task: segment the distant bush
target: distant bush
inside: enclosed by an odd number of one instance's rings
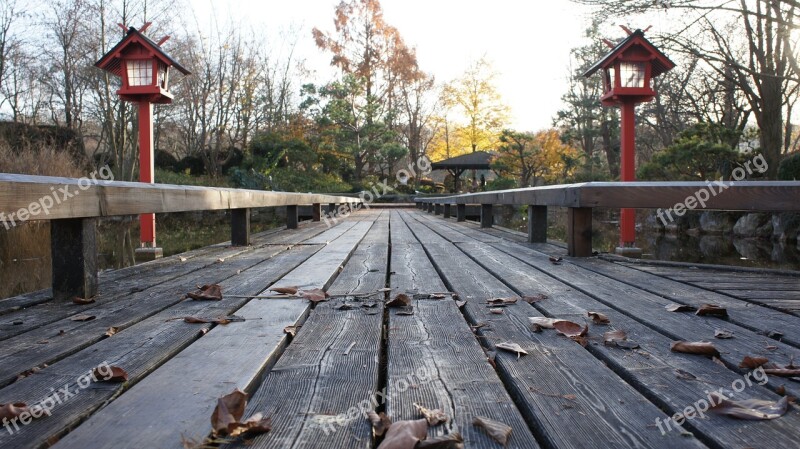
[[[31,145],[25,151],[19,152],[14,151],[8,143],[0,140],[0,172],[33,175],[68,177],[79,178],[87,174],[83,167],[77,163],[71,155],[62,151],[57,151],[52,147]]]
[[[169,152],[159,149],[154,151],[154,163],[155,167],[156,167],[171,171],[177,171],[179,160]]]
[[[783,159],[780,163],[778,169],[778,180],[800,180],[800,152],[799,152]]]
[[[185,173],[193,175],[202,175],[206,173],[205,166],[203,160],[198,156],[191,155],[185,157],[179,161],[176,167],[176,171]]]
[[[155,182],[161,184],[187,185],[217,187],[237,187],[230,183],[227,178],[222,177],[215,179],[207,175],[195,176],[180,172],[174,172],[160,168],[155,168]]]
[[[502,177],[498,177],[486,183],[486,190],[501,190],[512,189],[517,187],[517,181],[514,179]]]
[[[79,166],[87,164],[88,160],[83,142],[78,133],[71,129],[58,126],[46,125],[32,125],[16,122],[0,122],[0,142],[5,142],[13,153],[20,155],[31,150],[37,150],[44,149],[51,154],[60,153],[67,153],[73,161],[72,165]]]

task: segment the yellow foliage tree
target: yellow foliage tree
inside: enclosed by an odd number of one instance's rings
[[[559,130],[549,129],[534,133],[504,130],[499,138],[501,144],[498,148],[498,155],[492,164],[494,170],[504,176],[517,178],[520,187],[534,186],[544,184],[550,184],[562,182],[574,173],[578,166],[582,153],[576,148],[563,142]]]

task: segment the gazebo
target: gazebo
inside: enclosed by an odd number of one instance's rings
[[[431,166],[432,170],[447,170],[454,178],[454,189],[458,192],[459,184],[459,180],[464,171],[469,170],[489,170],[492,154],[484,151],[478,151],[435,162]]]

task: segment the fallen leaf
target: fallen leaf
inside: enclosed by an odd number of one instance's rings
[[[97,317],[93,315],[77,315],[71,318],[72,321],[77,321],[81,322],[93,320]]]
[[[374,411],[370,411],[366,414],[371,423],[373,431],[374,436],[379,437],[385,434],[386,431],[388,430],[392,423],[390,418],[386,416],[384,412],[376,413]]]
[[[296,336],[298,328],[302,326],[297,326],[291,325],[285,327],[284,330],[285,333],[288,334],[293,337]]]
[[[502,349],[508,351],[517,353],[518,359],[522,355],[526,355],[528,354],[519,344],[511,342],[503,342],[496,345],[497,349]]]
[[[558,320],[553,323],[554,329],[560,334],[564,335],[568,337],[572,337],[585,336],[588,331],[588,325],[582,326],[580,324],[565,320]]]
[[[591,311],[586,314],[593,320],[594,324],[609,324],[610,322],[609,318],[604,314],[603,313],[595,312],[591,312]]]
[[[334,307],[334,309],[341,310],[349,310],[353,309],[353,306],[345,302]]]
[[[586,347],[588,344],[588,340],[586,337],[582,336],[570,336],[569,338],[574,341],[578,343],[583,347]]]
[[[503,313],[503,309],[501,308],[493,308],[489,309],[489,312],[493,314],[501,314]]]
[[[396,294],[395,298],[386,303],[386,307],[405,307],[411,305],[411,299],[407,294],[401,293],[397,295]]]
[[[20,402],[15,402],[17,403],[0,404],[0,421],[11,421],[15,418],[19,417],[23,413],[29,413],[29,411],[26,403]]]
[[[429,298],[432,299],[442,299],[446,298],[446,295],[438,293],[432,293],[434,294],[429,294]]]
[[[114,335],[118,332],[118,328],[116,327],[109,327],[105,333],[105,335],[109,337]]]
[[[184,262],[188,259],[186,257],[180,256],[178,258],[180,262]]]
[[[548,298],[548,296],[544,294],[533,294],[535,295],[525,296],[522,297],[523,301],[527,302],[527,303],[531,304],[544,300]]]
[[[396,315],[403,316],[407,316],[414,315],[414,310],[413,306],[407,306],[403,307],[399,307],[397,313],[396,311]]]
[[[246,406],[246,393],[236,389],[231,393],[219,398],[211,417],[212,432],[214,436],[222,436],[231,435],[238,428]]]
[[[493,298],[488,300],[487,299],[487,304],[501,304],[505,305],[510,304],[515,304],[518,300],[518,298]]]
[[[93,298],[83,298],[79,297],[75,296],[77,297],[73,297],[72,302],[77,305],[86,305],[90,304],[95,303],[95,299]]]
[[[269,289],[271,291],[282,294],[295,295],[298,291],[298,287],[294,286],[290,286],[288,287],[273,287]]]
[[[419,420],[399,421],[391,424],[382,443],[378,447],[378,449],[411,449],[415,448],[418,442],[426,439],[427,435],[428,425],[424,418]]]
[[[785,385],[781,385],[776,389],[776,393],[780,395],[785,396],[786,394],[786,390]]]
[[[103,366],[94,368],[93,373],[95,379],[99,382],[126,382],[128,379],[128,375],[126,371],[120,367],[104,365]]]
[[[529,320],[532,324],[537,325],[543,328],[554,329],[554,323],[559,320],[557,319],[541,317],[529,317]]]
[[[478,416],[473,419],[473,425],[484,429],[489,436],[502,445],[506,445],[512,431],[511,427],[501,422],[495,421],[488,418]]]
[[[466,305],[467,301],[465,300],[457,300],[455,302],[458,308],[462,308]]]
[[[210,323],[222,325],[226,325],[232,322],[232,320],[226,317],[214,318],[206,318],[190,316],[183,317],[183,322],[194,324],[203,324]]]
[[[711,356],[719,356],[719,353],[712,343],[706,342],[698,342],[676,341],[671,344],[671,351],[675,352]]]
[[[439,424],[448,422],[449,418],[442,410],[438,409],[429,409],[422,406],[416,403],[413,403],[414,407],[424,416],[430,426],[435,426]]]
[[[268,432],[272,429],[271,417],[264,418],[262,413],[257,413],[242,423],[238,430],[242,431],[241,433],[251,436]],[[241,434],[238,432],[234,432],[235,435]]]
[[[222,294],[221,287],[217,284],[212,284],[208,285],[204,285],[198,288],[198,290],[194,292],[187,293],[188,297],[194,300],[215,300],[217,301],[222,300]]]
[[[770,361],[764,357],[755,357],[745,356],[739,364],[739,368],[755,369],[768,363]]]
[[[716,393],[711,393],[709,398],[713,406],[709,409],[719,414],[725,415],[744,420],[769,420],[779,418],[787,412],[789,403],[787,395],[775,402],[766,400],[750,399],[739,401],[734,401],[726,398]]]
[[[321,302],[326,301],[329,296],[326,292],[321,289],[317,288],[317,289],[306,290],[302,290],[298,291],[297,295],[314,303],[318,303]]]
[[[665,306],[666,310],[667,310],[671,312],[684,312],[693,311],[696,309],[692,306],[683,304],[676,304],[672,303]]]
[[[734,334],[730,331],[721,329],[716,329],[714,334],[715,338],[722,339],[729,339],[733,338]]]
[[[764,373],[775,376],[780,377],[788,377],[792,378],[796,377],[800,377],[800,369],[771,368],[764,368]]]
[[[611,331],[603,333],[604,343],[606,345],[612,345],[618,341],[622,341],[627,340],[627,335],[625,331],[619,330],[615,330]]]
[[[563,258],[559,256],[559,257],[550,256],[549,259],[550,262],[555,265],[559,265],[563,259]]]
[[[449,434],[418,442],[414,449],[464,449],[464,441],[459,432],[455,432]]]
[[[706,316],[727,317],[728,315],[726,309],[717,305],[711,304],[704,304],[697,310],[696,315],[701,316]]]

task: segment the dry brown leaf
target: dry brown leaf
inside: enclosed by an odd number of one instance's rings
[[[93,315],[88,315],[80,314],[82,315],[77,315],[71,318],[72,321],[77,321],[81,322],[93,320],[97,317]]]
[[[494,298],[487,300],[487,304],[503,304],[501,305],[515,304],[518,300],[518,298]]]
[[[665,306],[665,309],[671,312],[684,312],[693,311],[696,309],[692,306],[683,304],[676,304],[672,303],[674,304],[669,304]]]
[[[438,409],[429,409],[422,406],[416,403],[413,403],[414,407],[425,417],[428,422],[429,426],[435,426],[439,424],[448,422],[449,418],[442,410]]]
[[[386,307],[405,307],[411,305],[411,299],[407,294],[401,293],[397,295],[396,294],[395,298],[386,303]]]
[[[264,418],[262,413],[256,413],[241,424],[237,430],[233,432],[232,436],[237,436],[241,434],[245,434],[248,436],[253,436],[268,432],[272,429],[271,417]]]
[[[745,356],[739,365],[740,368],[755,369],[768,363],[770,361],[764,357],[755,357]]]
[[[764,373],[774,376],[779,377],[787,377],[791,378],[800,377],[800,369],[773,368],[764,368]]]
[[[415,449],[464,449],[464,441],[459,432],[456,432],[419,442],[415,447]]]
[[[399,421],[391,424],[382,443],[378,447],[378,449],[411,449],[415,448],[419,441],[425,440],[427,436],[428,426],[426,419],[417,420]]]
[[[282,294],[293,295],[297,294],[298,290],[298,287],[294,286],[291,286],[287,287],[272,287],[268,290],[278,293]]]
[[[93,371],[94,378],[99,382],[126,382],[128,379],[128,375],[126,371],[120,367],[104,365],[100,367],[96,367]]]
[[[775,390],[777,394],[784,396],[786,395],[786,390],[785,385],[781,385]]]
[[[396,313],[396,315],[401,316],[409,316],[414,315],[414,310],[413,306],[406,306],[404,307],[399,307]]]
[[[586,337],[582,336],[571,336],[570,339],[578,343],[583,347],[586,347],[588,344],[588,340]]]
[[[326,301],[329,296],[326,292],[321,289],[317,288],[317,289],[306,290],[302,290],[298,291],[297,295],[314,303],[318,303],[321,302]]]
[[[455,302],[458,308],[462,308],[466,305],[467,301],[465,300],[456,300]]]
[[[236,389],[231,393],[219,398],[211,417],[212,433],[215,436],[226,436],[230,435],[239,427],[241,418],[244,414],[247,401],[247,394],[237,389]]]
[[[548,298],[548,296],[544,294],[533,294],[535,295],[525,296],[522,297],[523,301],[528,302],[526,303],[532,304],[538,302],[539,302]]]
[[[385,434],[385,433],[389,428],[391,426],[392,422],[390,418],[386,416],[384,412],[378,414],[373,411],[368,411],[367,416],[371,423],[373,431],[374,436],[379,437]]]
[[[20,402],[15,402],[17,403],[0,404],[0,421],[6,422],[6,420],[10,421],[18,417],[23,413],[30,413],[26,403]]]
[[[717,413],[744,420],[769,420],[778,418],[782,416],[788,411],[789,399],[786,395],[775,402],[766,400],[752,399],[737,401],[730,400],[716,393],[711,393],[710,399],[713,406],[709,409]]]
[[[549,261],[555,265],[559,265],[562,262],[563,258],[559,256],[559,257],[550,256],[549,259]]]
[[[511,342],[503,342],[496,345],[497,348],[516,353],[518,358],[522,355],[526,355],[528,354],[519,344]]]
[[[554,323],[559,320],[557,319],[541,317],[529,317],[529,321],[534,325],[538,325],[539,327],[543,328],[554,329]]]
[[[615,330],[611,331],[603,333],[604,343],[606,345],[611,345],[618,341],[622,341],[627,340],[627,335],[625,331],[619,330]]]
[[[586,314],[593,320],[594,324],[609,324],[610,320],[605,314],[597,312],[592,312],[590,311]]]
[[[283,331],[293,337],[296,336],[298,328],[302,326],[296,326],[292,325],[290,326],[286,326]]]
[[[503,313],[503,309],[501,308],[493,308],[489,309],[489,312],[493,314],[501,314]]]
[[[581,337],[586,335],[588,331],[588,325],[581,326],[580,324],[565,320],[558,320],[553,323],[554,329],[560,334],[564,335],[568,337]]]
[[[95,303],[95,299],[93,298],[83,298],[79,297],[75,296],[77,297],[73,297],[72,302],[77,305],[86,305],[90,304]]]
[[[719,353],[712,343],[708,342],[698,342],[676,341],[671,344],[671,351],[675,352],[708,356],[719,356]]]
[[[432,293],[434,294],[429,294],[429,298],[432,299],[442,299],[446,298],[446,296],[445,294],[437,293]]]
[[[204,324],[211,323],[215,324],[226,325],[233,321],[228,318],[224,317],[216,318],[206,318],[190,316],[183,317],[183,322],[194,324]]]
[[[696,315],[701,316],[706,316],[727,317],[728,315],[726,309],[717,305],[713,304],[704,304],[697,310]]]
[[[118,332],[118,328],[116,327],[109,327],[105,333],[105,335],[109,337],[114,335]]]
[[[217,301],[222,300],[222,295],[221,286],[217,284],[211,284],[209,285],[204,285],[200,287],[194,292],[187,293],[188,297],[194,300],[213,300]]]
[[[501,422],[495,421],[488,418],[478,416],[473,419],[473,425],[483,428],[489,436],[502,445],[506,445],[512,431],[511,427]]]
[[[715,335],[714,333],[715,338],[722,339],[730,339],[734,336],[733,332],[727,330],[721,329],[715,329]]]

